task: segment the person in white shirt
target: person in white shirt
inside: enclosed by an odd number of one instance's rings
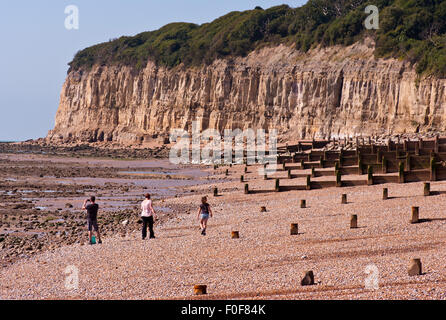
[[[152,201],[149,199],[151,198],[150,194],[146,194],[145,196],[145,200],[141,203],[141,208],[142,210],[141,217],[143,221],[142,234],[142,239],[145,240],[147,236],[147,226],[149,227],[150,237],[150,239],[154,239],[155,237],[153,229],[154,219],[158,218],[157,217],[155,212],[152,206]]]

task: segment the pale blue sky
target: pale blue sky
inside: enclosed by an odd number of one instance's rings
[[[295,8],[304,4],[306,0],[145,0],[38,0],[2,0],[0,4],[0,111],[0,141],[19,141],[46,136],[48,130],[53,128],[55,115],[58,105],[60,92],[68,68],[67,63],[71,61],[76,52],[91,45],[124,35],[134,35],[144,31],[154,30],[168,23],[175,22],[191,22],[199,24],[210,21],[231,11],[238,11],[252,9],[258,5],[266,8],[285,3]],[[64,12],[67,5],[76,5],[79,9],[79,30],[66,30],[64,24],[66,16]]]

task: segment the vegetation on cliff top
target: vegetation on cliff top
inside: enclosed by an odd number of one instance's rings
[[[95,64],[117,64],[133,66],[138,69],[143,68],[149,59],[161,65],[172,67],[182,64],[189,66],[208,64],[218,58],[233,56],[243,56],[262,46],[283,43],[294,44],[297,50],[306,51],[316,46],[349,45],[359,40],[366,35],[374,37],[376,41],[375,56],[380,57],[394,57],[406,59],[417,65],[417,73],[430,74],[442,77],[446,77],[446,0],[336,0],[309,0],[304,6],[297,8],[281,5],[265,10],[259,7],[252,10],[241,12],[232,12],[209,23],[198,25],[190,23],[175,23],[169,24],[155,31],[145,32],[132,37],[125,36],[115,40],[93,46],[78,52],[70,64],[70,70],[88,69]],[[380,11],[380,30],[368,30],[363,26],[366,18],[365,7],[370,4],[376,5]]]

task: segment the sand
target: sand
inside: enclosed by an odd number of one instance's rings
[[[142,241],[138,230],[123,236],[118,235],[106,237],[103,244],[94,246],[75,244],[54,249],[19,261],[3,269],[0,276],[0,298],[7,299],[446,299],[446,269],[444,265],[446,250],[446,213],[444,209],[446,198],[446,182],[431,182],[431,190],[436,193],[429,197],[423,197],[423,183],[395,184],[243,195],[244,184],[239,182],[244,166],[218,168],[216,175],[224,182],[191,187],[197,192],[179,197],[166,199],[163,206],[185,204],[198,206],[201,196],[207,194],[214,212],[206,236],[200,235],[196,212],[181,212],[156,227],[156,239]],[[273,190],[274,180],[264,181],[252,166],[246,175],[251,187]],[[412,277],[408,276],[408,266],[412,258],[420,258],[423,266],[423,275]],[[78,289],[65,285],[70,276],[64,273],[69,266],[78,272]],[[367,280],[374,276],[365,272],[371,264],[377,275],[379,289],[366,288]],[[307,270],[313,270],[315,277],[315,285],[302,287],[299,282]],[[419,206],[422,223],[410,224],[411,206]],[[193,285],[207,284],[208,296],[193,296]],[[350,229],[350,217],[353,213],[358,215],[358,229]],[[299,223],[299,235],[290,236],[290,223]],[[382,191],[385,187],[389,189],[389,200],[382,201]],[[231,239],[231,231],[240,231],[240,239]],[[342,193],[348,194],[348,204],[341,205]],[[213,186],[218,187],[221,196],[212,197]],[[307,208],[300,209],[300,199],[306,199]],[[225,168],[230,168],[230,175],[227,179],[223,175]],[[268,212],[260,213],[260,206],[266,206]]]

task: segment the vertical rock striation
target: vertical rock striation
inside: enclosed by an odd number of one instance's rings
[[[168,135],[171,129],[179,128],[190,130],[192,120],[200,120],[203,129],[209,128],[222,129],[250,128],[277,129],[284,138],[339,137],[350,135],[392,134],[405,132],[444,131],[446,123],[446,99],[445,90],[446,80],[433,78],[418,78],[413,66],[406,62],[393,59],[375,59],[373,41],[367,40],[348,47],[335,47],[313,50],[304,54],[284,45],[258,50],[246,57],[215,61],[212,65],[193,68],[177,67],[173,69],[158,66],[149,61],[146,67],[139,72],[128,66],[95,66],[90,70],[80,70],[69,73],[63,87],[54,130],[50,131],[47,138],[53,142],[81,141],[85,142],[106,141],[135,144],[159,135]]]

